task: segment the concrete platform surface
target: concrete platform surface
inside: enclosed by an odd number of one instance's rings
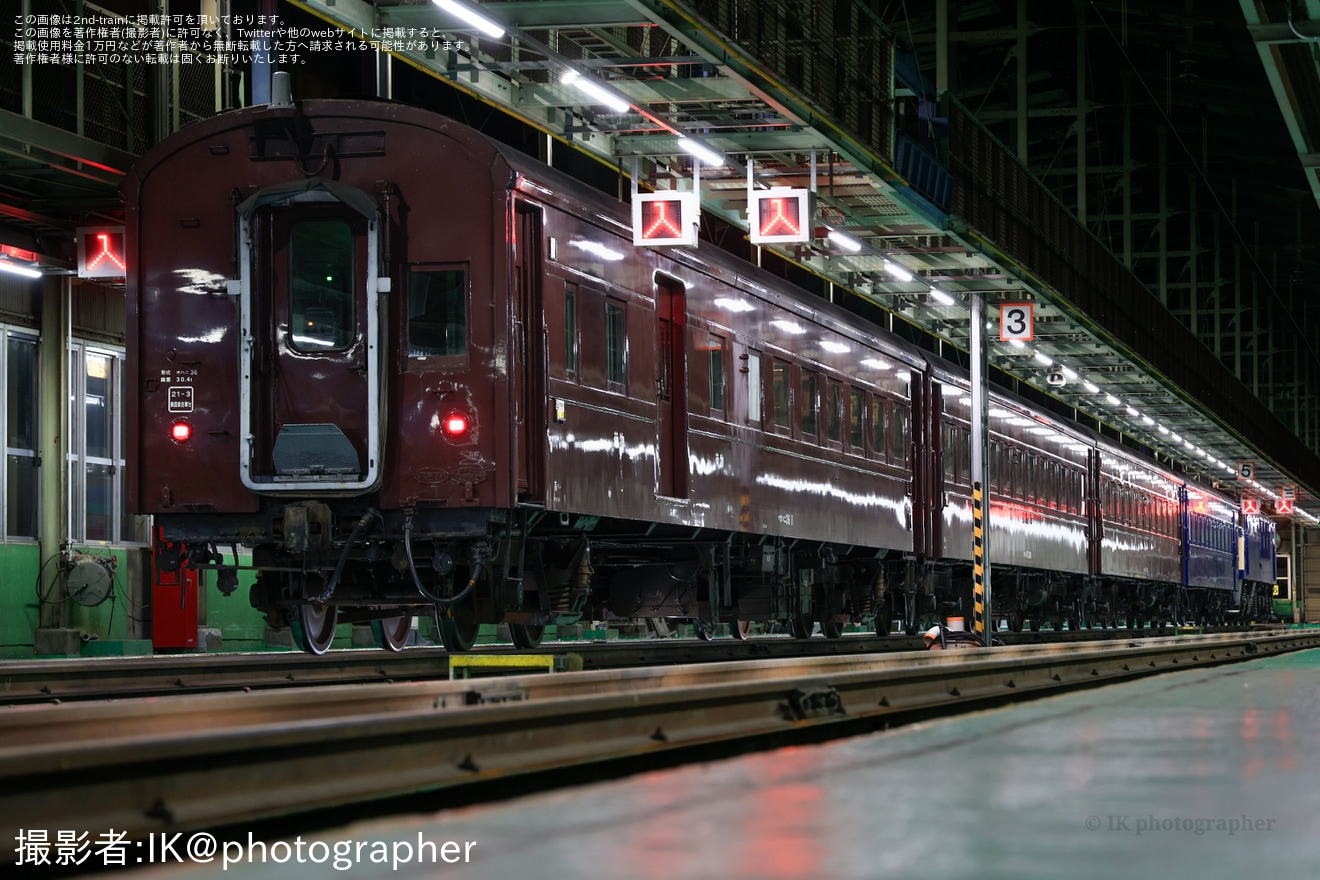
[[[1180,672],[820,746],[793,748],[427,816],[357,824],[302,840],[302,847],[241,854],[242,862],[221,873],[219,853],[213,866],[144,870],[142,876],[576,878],[956,878],[1320,878],[1320,650],[1208,669]],[[419,838],[435,845],[418,864]]]

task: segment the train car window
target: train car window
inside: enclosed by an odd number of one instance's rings
[[[408,278],[408,356],[416,358],[457,356],[467,353],[467,290],[465,270],[457,268],[440,269],[411,269]]]
[[[954,427],[946,422],[941,425],[943,470],[946,479],[952,480],[956,474],[956,446],[954,438]]]
[[[761,353],[749,349],[746,355],[747,359],[747,366],[746,370],[748,395],[748,424],[758,428],[762,428],[762,403],[763,393],[761,373]]]
[[[817,433],[817,414],[819,406],[818,377],[814,372],[802,369],[800,379],[800,397],[799,401],[801,433],[803,437],[815,437]]]
[[[626,328],[624,306],[616,302],[607,301],[605,308],[607,381],[612,384],[626,384]]]
[[[971,454],[970,431],[961,427],[958,431],[959,437],[960,456],[959,461],[959,470],[960,476],[963,482],[969,485],[971,484]]]
[[[829,404],[827,412],[827,435],[830,442],[842,443],[842,427],[844,420],[844,412],[845,400],[843,390],[843,386],[831,380],[828,384],[829,392]]]
[[[578,359],[577,299],[577,285],[566,282],[564,298],[564,320],[565,368],[569,376],[576,376]]]
[[[908,461],[907,429],[908,407],[902,404],[894,403],[892,409],[892,415],[889,426],[890,450],[890,461],[897,465],[905,465]]]
[[[875,458],[883,459],[886,454],[885,412],[888,402],[882,398],[872,395],[869,402],[869,417],[871,450]]]
[[[724,360],[725,346],[725,341],[722,337],[715,335],[710,335],[708,343],[709,383],[710,405],[711,410],[722,414],[725,408],[725,385],[726,381]]]
[[[302,220],[292,224],[289,233],[289,284],[290,344],[295,350],[306,351],[345,350],[354,341],[356,328],[354,317],[355,280],[354,261],[356,241],[349,223],[343,220]]]
[[[775,427],[781,429],[789,429],[791,425],[790,386],[790,365],[784,361],[775,358],[772,368],[774,419]]]
[[[859,389],[849,388],[849,425],[850,443],[853,449],[860,453],[864,448],[865,443],[864,436],[864,395]]]

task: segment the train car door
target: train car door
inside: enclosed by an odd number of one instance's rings
[[[542,254],[542,215],[540,207],[521,202],[516,205],[517,238],[515,243],[514,274],[517,291],[514,340],[519,350],[514,352],[511,361],[516,367],[513,374],[522,387],[515,393],[518,477],[518,495],[520,502],[537,505],[545,504],[544,477],[545,471],[547,415],[546,371],[547,367],[542,294],[543,261]]]
[[[684,286],[676,280],[658,276],[656,280],[657,350],[657,391],[658,475],[657,495],[684,499],[688,495],[687,394],[686,367],[686,298]]]
[[[243,246],[240,261],[240,318],[243,350],[241,385],[241,476],[248,487],[263,492],[298,491],[311,489],[370,490],[379,482],[379,423],[380,353],[376,233],[379,221],[375,203],[365,194],[339,184],[312,179],[296,187],[274,187],[256,194],[238,207]]]

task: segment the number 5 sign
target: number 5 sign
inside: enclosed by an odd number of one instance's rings
[[[1254,462],[1250,461],[1237,461],[1236,475],[1237,479],[1247,481],[1254,480],[1255,476]]]
[[[1023,341],[1031,341],[1034,337],[1034,303],[1001,303],[1000,308],[1000,341],[1018,340]]]

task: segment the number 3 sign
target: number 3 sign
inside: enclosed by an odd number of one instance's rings
[[[1013,340],[1028,341],[1034,339],[1033,324],[1034,303],[1002,303],[1000,307],[1000,340],[1005,341]]]

